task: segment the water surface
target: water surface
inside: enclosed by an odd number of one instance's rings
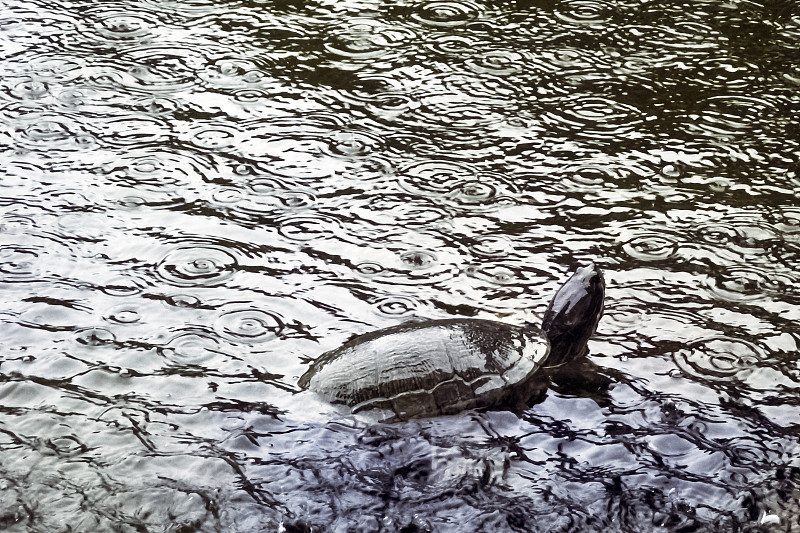
[[[23,532],[144,531],[800,531],[800,366],[798,324],[800,317],[800,58],[800,10],[789,0],[612,1],[567,0],[372,2],[3,1],[0,22],[0,529]],[[456,416],[384,425],[351,418],[296,392],[296,381],[313,358],[355,335],[411,319],[468,316],[537,323],[551,295],[574,268],[592,258],[607,272],[606,310],[586,360],[526,412],[466,412]]]

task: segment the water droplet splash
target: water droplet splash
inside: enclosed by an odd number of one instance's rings
[[[237,258],[224,248],[205,245],[194,246],[184,245],[170,251],[157,266],[156,270],[163,280],[171,284],[181,286],[212,286],[224,283],[235,274],[238,263]]]

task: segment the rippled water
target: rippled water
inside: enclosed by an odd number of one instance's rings
[[[800,7],[790,0],[611,1],[563,0],[373,2],[209,1],[4,1],[0,16],[0,457],[0,530],[39,531],[800,531],[800,176]],[[607,307],[587,361],[553,384],[544,400],[524,412],[478,412],[381,426],[354,419],[296,391],[296,381],[313,358],[357,334],[417,317],[484,316],[513,322],[538,321],[549,297],[574,267],[592,257],[606,270]]]

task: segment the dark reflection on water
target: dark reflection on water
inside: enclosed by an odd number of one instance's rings
[[[284,2],[6,2],[0,16],[0,293],[0,530],[29,531],[800,531],[799,393],[800,162],[800,11],[792,1],[608,2],[589,0],[486,2],[432,0],[400,3]],[[484,412],[383,426],[356,420],[295,389],[310,360],[358,333],[420,317],[479,316],[535,322],[566,272],[590,257],[602,264],[609,285],[605,313],[588,360],[557,375],[543,400],[522,413]]]

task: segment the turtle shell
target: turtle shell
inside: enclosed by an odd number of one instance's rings
[[[524,396],[526,385],[548,356],[549,346],[546,336],[537,328],[515,326],[499,322],[474,319],[447,319],[404,324],[358,336],[336,349],[320,356],[298,382],[300,387],[314,391],[334,403],[347,404],[355,412],[374,409],[387,410],[402,419],[452,414],[475,407],[498,407]]]

